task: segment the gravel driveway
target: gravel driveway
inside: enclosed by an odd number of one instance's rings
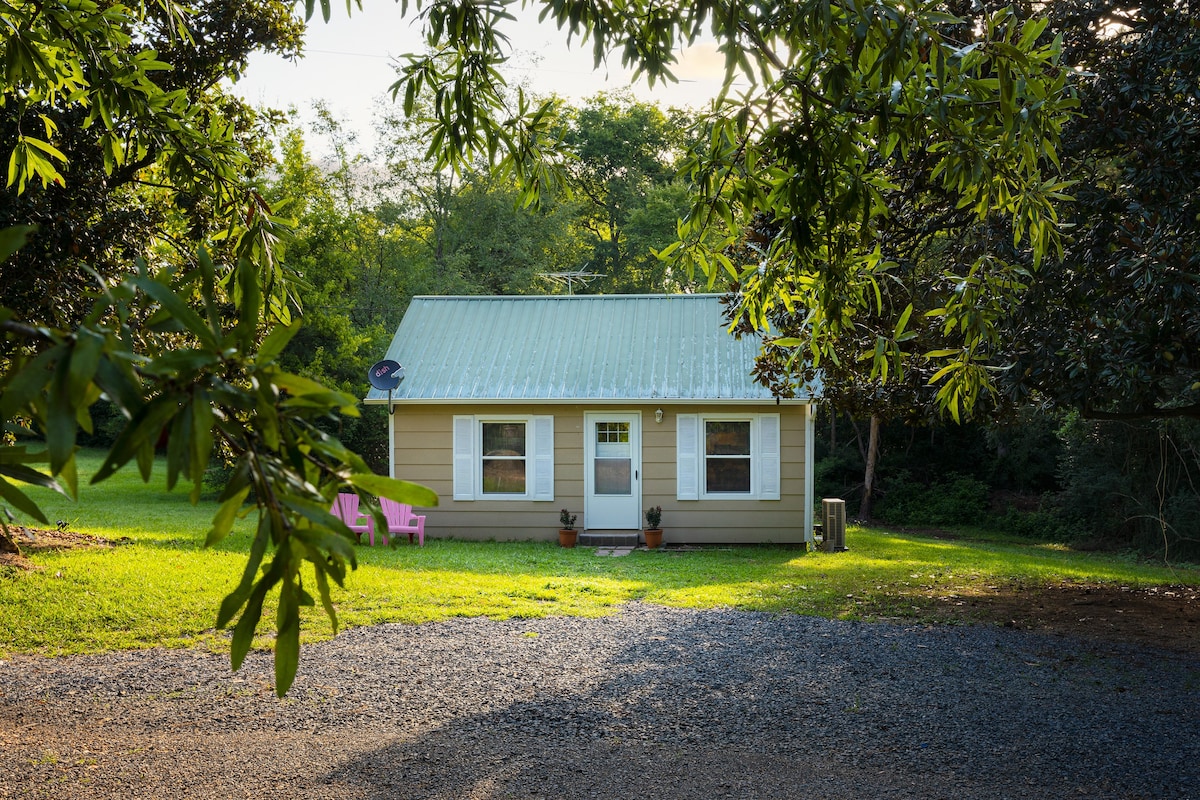
[[[242,671],[231,675],[226,656],[163,650],[53,659],[19,657],[0,663],[0,798],[923,798],[1200,798],[1200,655],[1078,640],[985,626],[919,627],[725,611],[692,611],[633,604],[604,619],[462,620],[418,626],[386,625],[345,631],[332,641],[303,649],[299,680],[284,701],[270,693],[270,654],[253,653]]]

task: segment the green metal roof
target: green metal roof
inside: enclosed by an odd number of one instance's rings
[[[758,347],[757,337],[734,339],[723,320],[718,295],[586,295],[582,296],[414,297],[385,356],[404,366],[405,378],[393,394],[393,401],[601,401],[772,401],[770,391],[755,383],[750,374]],[[386,402],[387,392],[371,388],[366,402]]]

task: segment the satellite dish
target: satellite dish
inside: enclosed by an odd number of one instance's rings
[[[368,379],[372,387],[381,390],[390,391],[396,389],[404,377],[404,368],[398,362],[386,359],[378,362],[371,367],[368,373]]]

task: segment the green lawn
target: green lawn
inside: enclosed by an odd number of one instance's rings
[[[637,552],[624,558],[600,558],[590,549],[563,550],[550,543],[477,543],[427,538],[425,547],[357,547],[359,566],[334,598],[343,627],[386,622],[422,622],[458,616],[521,617],[607,614],[628,600],[701,608],[722,607],[850,618],[931,617],[935,595],[971,594],[997,587],[1074,582],[1105,582],[1125,585],[1200,584],[1200,570],[1140,564],[1122,556],[1077,553],[1058,546],[1003,541],[945,540],[852,527],[847,533],[848,553],[806,553],[800,549],[760,546],[680,552]],[[134,472],[122,473],[100,485],[84,487],[79,505],[46,491],[36,494],[52,521],[63,519],[70,529],[132,542],[115,548],[29,553],[29,559],[44,568],[34,573],[0,567],[0,654],[97,652],[162,645],[228,648],[228,633],[212,629],[220,600],[235,584],[245,560],[251,524],[246,520],[216,549],[201,548],[215,504],[189,505],[185,492],[164,492],[160,470],[149,487]],[[327,638],[333,632],[322,610],[305,609],[305,641]],[[81,484],[100,464],[99,453],[86,453],[81,460]],[[548,527],[555,526],[555,513],[547,513]]]

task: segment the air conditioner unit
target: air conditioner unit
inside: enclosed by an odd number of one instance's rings
[[[842,552],[846,550],[845,541],[846,516],[845,501],[839,498],[823,499],[822,504],[823,536],[823,549],[827,552]]]

